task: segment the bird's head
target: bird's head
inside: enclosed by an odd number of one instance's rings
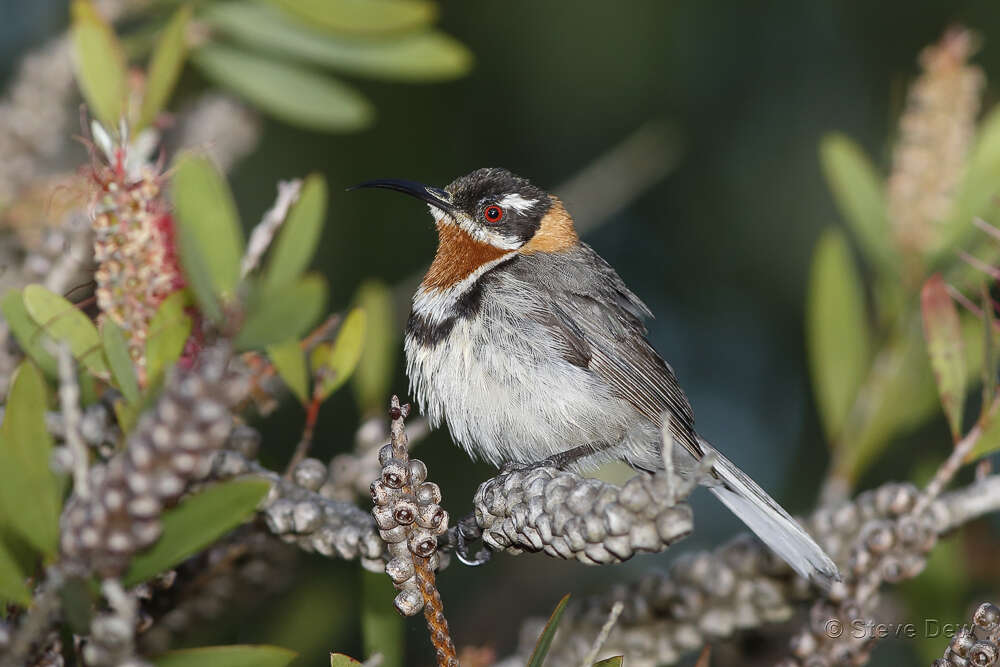
[[[483,245],[501,254],[512,252],[552,251],[567,248],[578,241],[572,221],[559,200],[527,180],[501,168],[482,168],[455,180],[443,189],[415,182],[395,179],[379,179],[360,184],[354,188],[382,188],[396,190],[427,202],[439,230],[441,249],[447,244],[463,244],[472,247]]]

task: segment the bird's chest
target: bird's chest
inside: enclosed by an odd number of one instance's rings
[[[406,363],[412,391],[423,412],[435,427],[446,421],[453,438],[472,454],[496,464],[507,461],[537,461],[567,448],[567,444],[581,444],[620,437],[621,426],[605,418],[611,400],[606,387],[596,381],[589,371],[566,362],[551,335],[530,315],[531,304],[509,290],[503,299],[484,291],[472,308],[441,308],[441,303],[418,292],[405,339]]]

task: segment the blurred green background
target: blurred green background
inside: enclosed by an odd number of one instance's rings
[[[319,171],[326,176],[333,196],[317,265],[330,279],[333,311],[347,307],[360,281],[374,277],[396,285],[429,264],[437,240],[425,208],[399,196],[341,192],[348,185],[373,177],[403,177],[440,185],[481,166],[504,166],[546,187],[558,186],[647,121],[665,121],[675,127],[680,157],[673,172],[585,237],[654,311],[649,337],[674,367],[694,407],[699,430],[795,513],[811,508],[828,458],[810,393],[803,336],[805,285],[812,248],[822,226],[840,222],[818,167],[817,145],[824,132],[841,130],[859,141],[882,169],[888,164],[890,134],[920,50],[957,21],[977,31],[984,42],[976,60],[993,81],[1000,81],[1000,7],[986,2],[725,2],[703,0],[565,3],[510,0],[502,3],[441,2],[440,27],[470,47],[476,58],[471,74],[454,82],[417,85],[357,81],[379,112],[374,127],[352,135],[322,135],[267,120],[261,145],[230,174],[243,220],[255,221],[274,199],[276,181]],[[538,556],[502,557],[475,571],[454,563],[438,579],[455,640],[460,645],[492,645],[502,657],[513,647],[522,618],[547,614],[565,591],[579,597],[668,562],[680,552],[714,546],[741,529],[738,522],[703,492],[695,500],[696,533],[668,553],[638,558],[619,567],[590,568]],[[250,616],[234,613],[234,623],[213,628],[191,643],[268,642],[303,650],[302,664],[319,664],[328,649],[361,655],[359,567],[316,557],[307,559],[291,591]],[[66,27],[68,10],[60,1],[0,1],[0,68],[6,77],[24,51]],[[492,469],[467,459],[441,430],[416,450],[443,491],[445,506],[456,518],[470,510],[472,493]],[[950,436],[940,416],[920,433],[898,441],[860,486],[886,479],[912,479],[947,455]],[[322,409],[314,454],[327,457],[351,447],[358,417],[350,392],[340,392]],[[302,409],[291,402],[264,424],[267,462],[283,463],[298,438]],[[422,618],[406,620],[408,665],[433,661]],[[895,664],[912,650],[898,642],[884,642],[871,664]],[[999,88],[990,81],[983,108],[991,107]],[[407,385],[400,366],[394,388],[403,395]],[[197,72],[187,71],[181,86],[197,84]],[[381,590],[387,609],[393,596],[387,580]],[[989,599],[989,591],[957,601]]]

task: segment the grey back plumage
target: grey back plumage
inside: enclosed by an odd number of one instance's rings
[[[693,411],[672,369],[650,345],[643,319],[652,316],[647,306],[627,287],[614,269],[587,244],[581,243],[572,251],[556,253],[523,254],[510,269],[515,275],[537,283],[538,300],[536,317],[565,348],[564,359],[589,370],[609,386],[613,392],[659,429],[665,411],[672,415],[671,428],[674,439],[694,457],[701,457],[701,448],[695,432]]]

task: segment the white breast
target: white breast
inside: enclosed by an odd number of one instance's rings
[[[528,315],[539,306],[531,301],[531,290],[511,277],[505,277],[484,289],[480,309],[474,316],[457,320],[448,337],[434,345],[424,345],[411,335],[406,336],[405,352],[411,388],[422,410],[435,427],[446,421],[453,438],[472,455],[498,465],[507,461],[531,463],[577,446],[598,443],[610,448],[602,459],[649,451],[650,438],[656,439],[655,430],[642,422],[632,408],[610,393],[610,389],[590,372],[564,360],[551,333]],[[414,301],[414,312],[439,322],[454,310],[450,307],[460,295],[457,286],[449,290],[418,291]]]

